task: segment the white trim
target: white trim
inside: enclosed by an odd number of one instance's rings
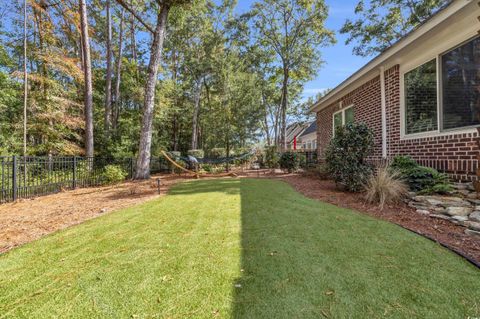
[[[478,35],[473,35],[469,33],[462,37],[460,42],[456,37],[457,44],[453,45],[452,41],[448,41],[449,48],[445,49],[445,45],[429,54],[423,56],[416,60],[415,64],[409,63],[406,67],[401,65],[400,68],[400,134],[400,140],[407,140],[440,136],[445,136],[477,132],[476,128],[480,125],[462,127],[444,130],[443,127],[443,102],[442,97],[443,93],[442,64],[442,56],[458,48],[467,43],[476,39],[480,39]],[[405,88],[404,84],[405,78],[405,74],[433,60],[435,60],[436,68],[437,112],[437,129],[432,131],[410,134],[406,134],[405,105]]]
[[[387,60],[391,58],[400,51],[433,29],[465,7],[472,4],[472,5],[476,6],[475,1],[465,0],[456,0],[440,11],[426,22],[389,48],[383,53],[376,57],[348,78],[317,102],[310,108],[310,112],[317,112],[321,109],[327,106],[329,101],[333,100],[336,96],[353,83],[361,78],[371,71],[376,69],[381,65],[385,65]]]
[[[380,74],[381,96],[381,112],[382,134],[382,157],[385,158],[387,157],[387,130],[386,109],[386,99],[385,78],[385,71],[383,66],[381,66],[380,69]]]
[[[354,112],[354,104],[351,104],[337,111],[332,114],[332,137],[336,136],[335,135],[335,115],[341,113],[342,117],[342,125],[343,127],[346,123],[345,111],[349,109],[353,109]],[[342,104],[342,102],[340,102],[340,107]]]

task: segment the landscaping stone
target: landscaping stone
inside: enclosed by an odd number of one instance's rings
[[[470,219],[469,218],[468,216],[453,216],[451,219],[455,221],[461,222],[464,223],[462,222],[466,222]]]
[[[473,210],[472,208],[466,207],[447,207],[446,212],[448,215],[453,216],[467,216],[471,214]]]
[[[407,205],[415,209],[417,213],[422,215],[440,219],[447,220],[455,224],[466,227],[465,233],[474,236],[480,236],[480,199],[474,189],[473,184],[469,183],[457,183],[453,185],[455,190],[449,196],[431,195],[415,195],[413,192],[408,194]]]
[[[474,236],[480,238],[480,231],[470,230],[472,229],[466,229],[465,232],[465,234],[472,236]]]
[[[430,212],[427,210],[421,209],[417,209],[416,212],[422,215],[430,215]]]
[[[475,222],[480,222],[480,211],[475,211],[469,215],[469,219]]]
[[[468,228],[476,231],[480,231],[480,222],[466,221],[465,224],[466,228],[467,226]]]

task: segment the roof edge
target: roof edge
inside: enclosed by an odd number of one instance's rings
[[[325,104],[330,101],[349,86],[368,73],[378,67],[384,62],[396,54],[401,50],[412,43],[451,16],[472,2],[469,0],[454,0],[442,8],[432,16],[384,51],[375,57],[350,76],[319,100],[313,104],[308,113],[317,112],[322,109]]]

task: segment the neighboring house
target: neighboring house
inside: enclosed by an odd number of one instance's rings
[[[476,143],[478,137],[477,128],[480,124],[480,43],[477,1],[458,0],[453,2],[363,67],[317,102],[311,109],[317,116],[317,132],[318,154],[320,158],[324,158],[324,153],[336,127],[353,121],[366,123],[375,133],[375,146],[371,161],[382,162],[398,155],[410,155],[422,165],[429,166],[448,173],[455,179],[473,180],[478,165],[477,156],[479,149]]]
[[[312,121],[306,130],[298,137],[298,141],[301,145],[302,150],[307,150],[311,151],[317,149],[317,121]]]
[[[296,122],[287,126],[286,133],[287,149],[292,150],[296,150],[301,148],[301,146],[298,140],[298,137],[308,128],[309,124],[310,123]]]

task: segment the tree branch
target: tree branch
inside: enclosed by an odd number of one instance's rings
[[[116,2],[124,8],[134,16],[150,33],[154,34],[155,32],[153,28],[133,9],[127,5],[124,1],[125,0],[116,0]]]

